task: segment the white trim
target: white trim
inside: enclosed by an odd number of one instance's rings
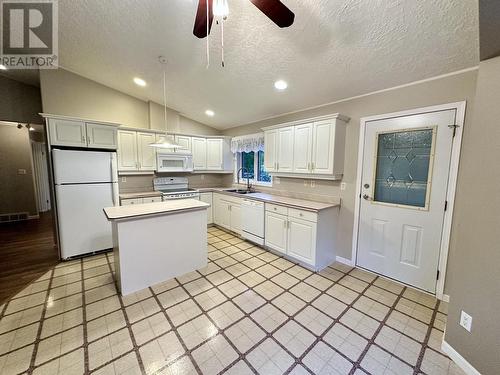
[[[286,127],[293,126],[315,122],[337,119],[346,123],[350,122],[350,117],[336,113],[328,115],[318,116],[309,118],[301,119],[273,125],[262,128],[263,131],[266,131]]]
[[[368,122],[386,119],[454,109],[456,110],[456,133],[453,140],[448,181],[447,195],[448,205],[447,210],[444,215],[441,244],[438,267],[440,273],[440,277],[436,285],[436,298],[443,300],[444,296],[444,285],[446,277],[446,268],[448,256],[455,196],[461,146],[465,117],[466,101],[458,102],[408,110],[380,115],[365,117],[360,119],[360,132],[358,150],[358,161],[356,183],[354,218],[352,249],[352,262],[356,265],[360,214],[362,176],[364,153],[364,142],[366,127]]]
[[[336,257],[336,261],[343,264],[353,267],[354,267],[354,263],[353,261],[343,257],[337,256]]]
[[[451,358],[457,365],[459,367],[468,375],[481,375],[481,373],[477,370],[460,354],[449,344],[444,340],[443,341],[441,346],[441,350]]]
[[[450,296],[447,294],[443,294],[442,297],[441,301],[442,300],[444,302],[449,303],[450,301]]]
[[[437,80],[478,70],[480,66],[474,66],[469,68],[468,68],[432,77],[421,80],[415,81],[409,83],[375,91],[334,101],[322,104],[293,111],[283,113],[251,121],[252,122],[238,124],[233,126],[217,128],[217,129],[222,131],[232,129],[237,127],[255,124],[259,122],[273,119],[306,111],[313,110],[324,107],[349,101],[369,96],[391,91],[416,85]]]

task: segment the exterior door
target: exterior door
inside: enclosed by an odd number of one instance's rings
[[[357,265],[367,269],[432,293],[435,293],[450,162],[451,158],[453,131],[448,126],[455,124],[456,110],[447,110],[367,122],[365,134],[360,213],[358,240]]]
[[[277,130],[271,130],[265,132],[264,150],[265,156],[264,163],[265,169],[269,172],[275,172],[277,169]]]
[[[295,127],[294,135],[293,170],[294,173],[311,173],[312,145],[312,136],[313,124],[303,124]]]
[[[278,149],[277,156],[278,165],[277,172],[293,172],[293,166],[294,134],[294,127],[293,127],[282,128],[278,130]]]

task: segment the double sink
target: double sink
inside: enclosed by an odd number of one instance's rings
[[[246,195],[244,194],[256,193],[256,192],[251,190],[245,189],[231,189],[227,190],[224,190],[227,192],[239,194]]]

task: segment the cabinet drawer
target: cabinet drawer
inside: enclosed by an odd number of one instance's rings
[[[266,211],[273,212],[283,215],[288,215],[288,210],[290,210],[286,207],[281,206],[272,204],[267,204],[266,202]]]
[[[146,198],[142,198],[142,203],[150,203],[161,202],[162,200],[162,198],[160,197],[144,197]]]
[[[290,208],[288,211],[288,216],[292,217],[313,222],[317,222],[317,213],[308,211],[294,209]]]
[[[122,206],[129,205],[135,205],[144,203],[142,198],[137,198],[135,199],[121,199],[121,204]]]

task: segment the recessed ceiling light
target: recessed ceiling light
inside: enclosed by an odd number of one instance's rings
[[[146,86],[146,82],[142,79],[137,77],[136,76],[133,80],[135,84],[137,84],[139,86],[144,87]]]
[[[7,70],[7,67],[5,65],[1,64],[0,65],[0,70]]]
[[[206,110],[205,113],[207,116],[212,117],[215,115],[214,111],[210,110]]]
[[[283,80],[279,80],[274,83],[275,88],[279,90],[285,90],[288,86],[287,82]]]

